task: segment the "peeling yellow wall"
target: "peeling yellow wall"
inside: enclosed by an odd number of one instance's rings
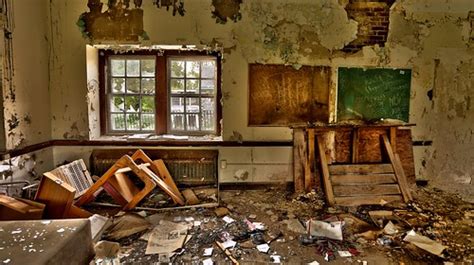
[[[389,36],[385,48],[367,47],[355,54],[347,55],[338,50],[356,38],[357,22],[348,19],[343,4],[348,1],[328,0],[245,0],[241,7],[242,19],[236,23],[217,24],[212,15],[211,0],[186,0],[185,4],[186,12],[184,17],[173,17],[170,12],[154,7],[151,1],[143,1],[144,17],[144,28],[151,39],[142,45],[161,44],[202,44],[222,46],[225,50],[223,66],[223,140],[232,139],[234,132],[241,133],[243,140],[289,140],[293,137],[289,128],[260,128],[247,126],[248,62],[283,63],[295,65],[328,65],[334,69],[331,99],[335,105],[337,82],[336,68],[340,66],[369,66],[411,68],[413,73],[410,109],[410,122],[418,124],[413,130],[414,140],[433,140],[433,146],[414,148],[417,177],[429,179],[442,188],[458,191],[473,199],[472,178],[474,172],[473,137],[474,117],[472,108],[474,93],[473,54],[474,44],[468,42],[472,31],[467,14],[474,9],[474,0],[398,0],[391,8]],[[93,114],[89,116],[91,104],[86,101],[92,85],[87,81],[86,56],[86,42],[75,23],[81,13],[87,11],[86,0],[50,0],[49,4],[51,11],[49,25],[51,29],[50,48],[50,69],[51,133],[53,139],[79,139],[92,137],[98,130],[89,131],[89,125],[96,124]],[[225,156],[232,160],[238,157],[249,159],[245,154],[228,152]],[[25,9],[31,5],[31,1],[20,1]],[[431,101],[427,94],[432,90],[435,95]]]
[[[50,106],[49,97],[49,50],[48,35],[49,27],[48,18],[49,6],[47,0],[30,1],[26,0],[14,0],[13,5],[12,48],[13,72],[13,78],[12,87],[9,86],[9,80],[3,80],[3,96],[4,116],[6,135],[6,149],[18,148],[46,141],[51,138]]]

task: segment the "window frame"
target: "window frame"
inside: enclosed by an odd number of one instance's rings
[[[221,54],[217,51],[200,51],[178,50],[138,50],[123,52],[119,52],[108,49],[99,49],[99,89],[100,111],[100,119],[101,135],[106,136],[113,135],[117,136],[141,133],[151,133],[157,135],[170,134],[196,136],[212,135],[221,136],[222,109],[221,100],[222,96],[221,87]],[[132,58],[137,57],[155,58],[155,124],[155,131],[113,131],[111,128],[111,113],[109,105],[109,80],[110,76],[109,58],[114,57]],[[215,99],[215,131],[179,131],[171,130],[170,122],[171,116],[170,106],[171,94],[168,77],[170,69],[169,64],[170,58],[188,60],[194,57],[202,59],[206,57],[214,59],[216,63],[216,79],[214,101]]]

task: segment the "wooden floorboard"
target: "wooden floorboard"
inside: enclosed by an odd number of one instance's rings
[[[382,203],[383,202],[389,203],[390,202],[399,201],[403,201],[403,199],[401,195],[377,195],[373,196],[368,196],[346,197],[336,197],[334,202],[338,205],[345,206],[371,205],[378,205]]]

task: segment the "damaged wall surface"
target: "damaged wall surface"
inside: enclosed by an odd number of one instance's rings
[[[305,0],[252,0],[242,1],[239,19],[222,24],[211,15],[214,10],[211,0],[185,1],[186,14],[182,17],[152,6],[152,1],[143,1],[144,30],[148,33],[149,39],[140,41],[144,45],[206,45],[222,47],[224,51],[222,79],[223,105],[223,140],[234,140],[237,134],[245,141],[288,141],[292,139],[291,129],[282,127],[248,127],[248,63],[287,64],[298,68],[302,65],[325,65],[333,68],[330,96],[330,122],[336,121],[335,113],[337,82],[337,67],[379,67],[412,69],[412,77],[409,122],[418,125],[412,129],[415,141],[433,141],[433,146],[415,147],[415,160],[418,178],[426,178],[444,188],[462,192],[466,197],[474,198],[471,178],[474,173],[473,142],[474,126],[471,103],[474,92],[472,25],[469,14],[474,8],[474,2],[469,0],[397,0],[389,9],[389,28],[385,46],[365,46],[356,53],[345,53],[342,49],[358,38],[359,23],[348,15],[346,8],[352,1],[330,0],[315,1]],[[49,21],[38,21],[51,28],[49,59],[49,92],[50,110],[42,110],[41,106],[32,105],[40,117],[32,116],[32,124],[47,134],[51,130],[51,139],[88,139],[97,134],[97,128],[90,127],[97,123],[98,107],[87,101],[97,87],[95,82],[87,79],[86,56],[86,47],[88,40],[83,38],[76,24],[78,17],[88,9],[84,0],[64,0],[40,1],[50,9]],[[233,161],[250,159],[250,154],[244,154],[228,152]],[[43,128],[42,118],[47,117],[51,111],[51,123],[49,128]],[[268,153],[277,152],[286,157],[287,147],[277,151],[269,148]],[[27,10],[31,3],[24,1],[14,1]],[[17,115],[20,120],[31,110],[23,110]],[[30,26],[35,23],[34,18],[41,15],[28,16]],[[33,140],[41,138],[29,132]],[[227,177],[232,178],[233,173],[227,172]],[[41,49],[46,50],[47,45],[41,45]],[[39,83],[44,82],[42,74]],[[54,157],[58,162],[62,157]]]

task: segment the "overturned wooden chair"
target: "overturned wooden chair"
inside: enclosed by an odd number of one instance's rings
[[[123,207],[123,211],[132,209],[157,186],[158,186],[170,196],[174,202],[180,205],[184,205],[185,201],[168,171],[162,160],[157,160],[153,161],[141,150],[137,150],[131,157],[127,155],[122,156],[106,173],[83,194],[75,204],[80,206],[89,202],[96,198],[102,188],[118,203]],[[143,182],[144,186],[141,190],[136,186],[126,173],[132,172]],[[137,164],[138,161],[144,162],[141,164]]]

